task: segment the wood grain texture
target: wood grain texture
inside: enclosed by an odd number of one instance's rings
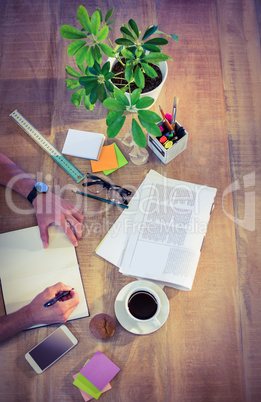
[[[117,292],[132,279],[119,274],[115,267],[95,255],[94,250],[120,214],[119,210],[71,193],[71,189],[80,187],[10,120],[9,115],[16,108],[58,148],[62,149],[68,128],[106,133],[106,112],[99,104],[93,113],[70,105],[70,94],[65,85],[65,64],[74,67],[74,61],[66,55],[67,43],[59,34],[60,24],[77,24],[76,12],[81,0],[1,0],[0,5],[1,33],[0,76],[1,150],[29,173],[46,182],[66,199],[83,209],[85,215],[84,236],[76,249],[91,316],[67,324],[79,341],[79,345],[53,367],[38,377],[24,360],[24,354],[54,329],[56,325],[21,333],[0,345],[1,366],[0,371],[0,401],[82,401],[78,389],[72,385],[72,377],[97,350],[101,350],[122,369],[112,382],[112,389],[100,397],[105,401],[122,402],[139,401],[259,401],[261,396],[260,297],[260,139],[260,6],[260,0],[132,0],[98,0],[85,4],[90,14],[99,6],[103,11],[115,6],[113,40],[120,34],[120,26],[131,18],[135,19],[142,30],[152,23],[165,32],[179,34],[179,43],[171,42],[165,50],[174,60],[168,63],[169,71],[167,81],[153,110],[157,112],[159,104],[167,112],[171,111],[174,94],[179,97],[178,120],[189,133],[188,148],[168,165],[163,165],[151,151],[148,163],[141,167],[130,164],[112,174],[109,178],[114,182],[135,190],[151,168],[168,177],[216,187],[218,191],[192,291],[184,292],[167,287],[165,291],[170,301],[170,315],[165,325],[157,332],[144,336],[135,336],[118,325],[114,337],[104,342],[96,340],[87,327],[92,316],[104,312],[114,316],[114,302]],[[17,194],[12,195],[13,204],[22,211],[17,212],[7,204],[5,188],[0,188],[1,219],[0,233],[34,225],[36,221],[27,201]],[[89,161],[68,157],[84,173],[91,170]],[[254,200],[257,207],[245,216],[245,204]],[[229,186],[238,179],[240,188],[236,191],[229,191]],[[128,158],[127,148],[116,137],[116,142]],[[0,314],[4,314],[3,303],[0,299]],[[200,230],[196,221],[193,230]]]

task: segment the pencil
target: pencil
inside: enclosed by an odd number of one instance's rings
[[[110,204],[124,208],[128,209],[128,205],[122,204],[117,203],[110,200],[106,199],[96,196],[82,192],[73,190],[71,191],[77,194],[81,195],[97,200]]]
[[[165,122],[171,132],[174,132],[173,128],[167,119],[161,107],[159,106],[160,111],[164,120],[164,124]]]

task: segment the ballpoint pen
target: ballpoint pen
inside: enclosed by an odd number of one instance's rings
[[[110,200],[109,200],[99,197],[93,195],[78,191],[73,190],[71,191],[77,194],[81,195],[97,200],[110,204],[121,207],[127,209],[128,207],[128,205],[122,204],[117,203]]]
[[[59,295],[50,300],[44,304],[44,307],[49,307],[56,303],[58,301],[62,298],[68,295],[73,288],[72,289],[68,291],[64,291]]]

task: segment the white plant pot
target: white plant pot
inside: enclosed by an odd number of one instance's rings
[[[166,80],[168,72],[168,68],[166,60],[158,64],[162,74],[162,81],[159,86],[154,89],[154,90],[141,94],[141,97],[148,96],[153,98],[154,100],[153,104],[148,108],[147,109],[151,108],[155,103],[157,99]],[[110,63],[110,70],[111,70],[113,66],[117,61],[115,58],[108,58],[108,60]],[[125,93],[125,94],[130,101],[130,94],[126,92]]]

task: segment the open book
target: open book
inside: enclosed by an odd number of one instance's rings
[[[60,282],[73,287],[79,295],[80,303],[70,316],[69,320],[89,316],[88,308],[85,295],[75,249],[63,231],[58,226],[49,226],[49,246],[45,250],[41,240],[38,226],[33,227],[0,234],[0,249],[1,263],[0,274],[2,289],[6,312],[8,314],[16,311],[31,302],[34,297],[48,287]]]
[[[123,212],[96,250],[96,253],[118,267],[122,274],[156,281],[161,285],[171,286],[183,290],[191,290],[200,256],[202,246],[213,205],[216,189],[209,187],[166,178],[154,171],[150,171],[130,202],[129,209]]]

